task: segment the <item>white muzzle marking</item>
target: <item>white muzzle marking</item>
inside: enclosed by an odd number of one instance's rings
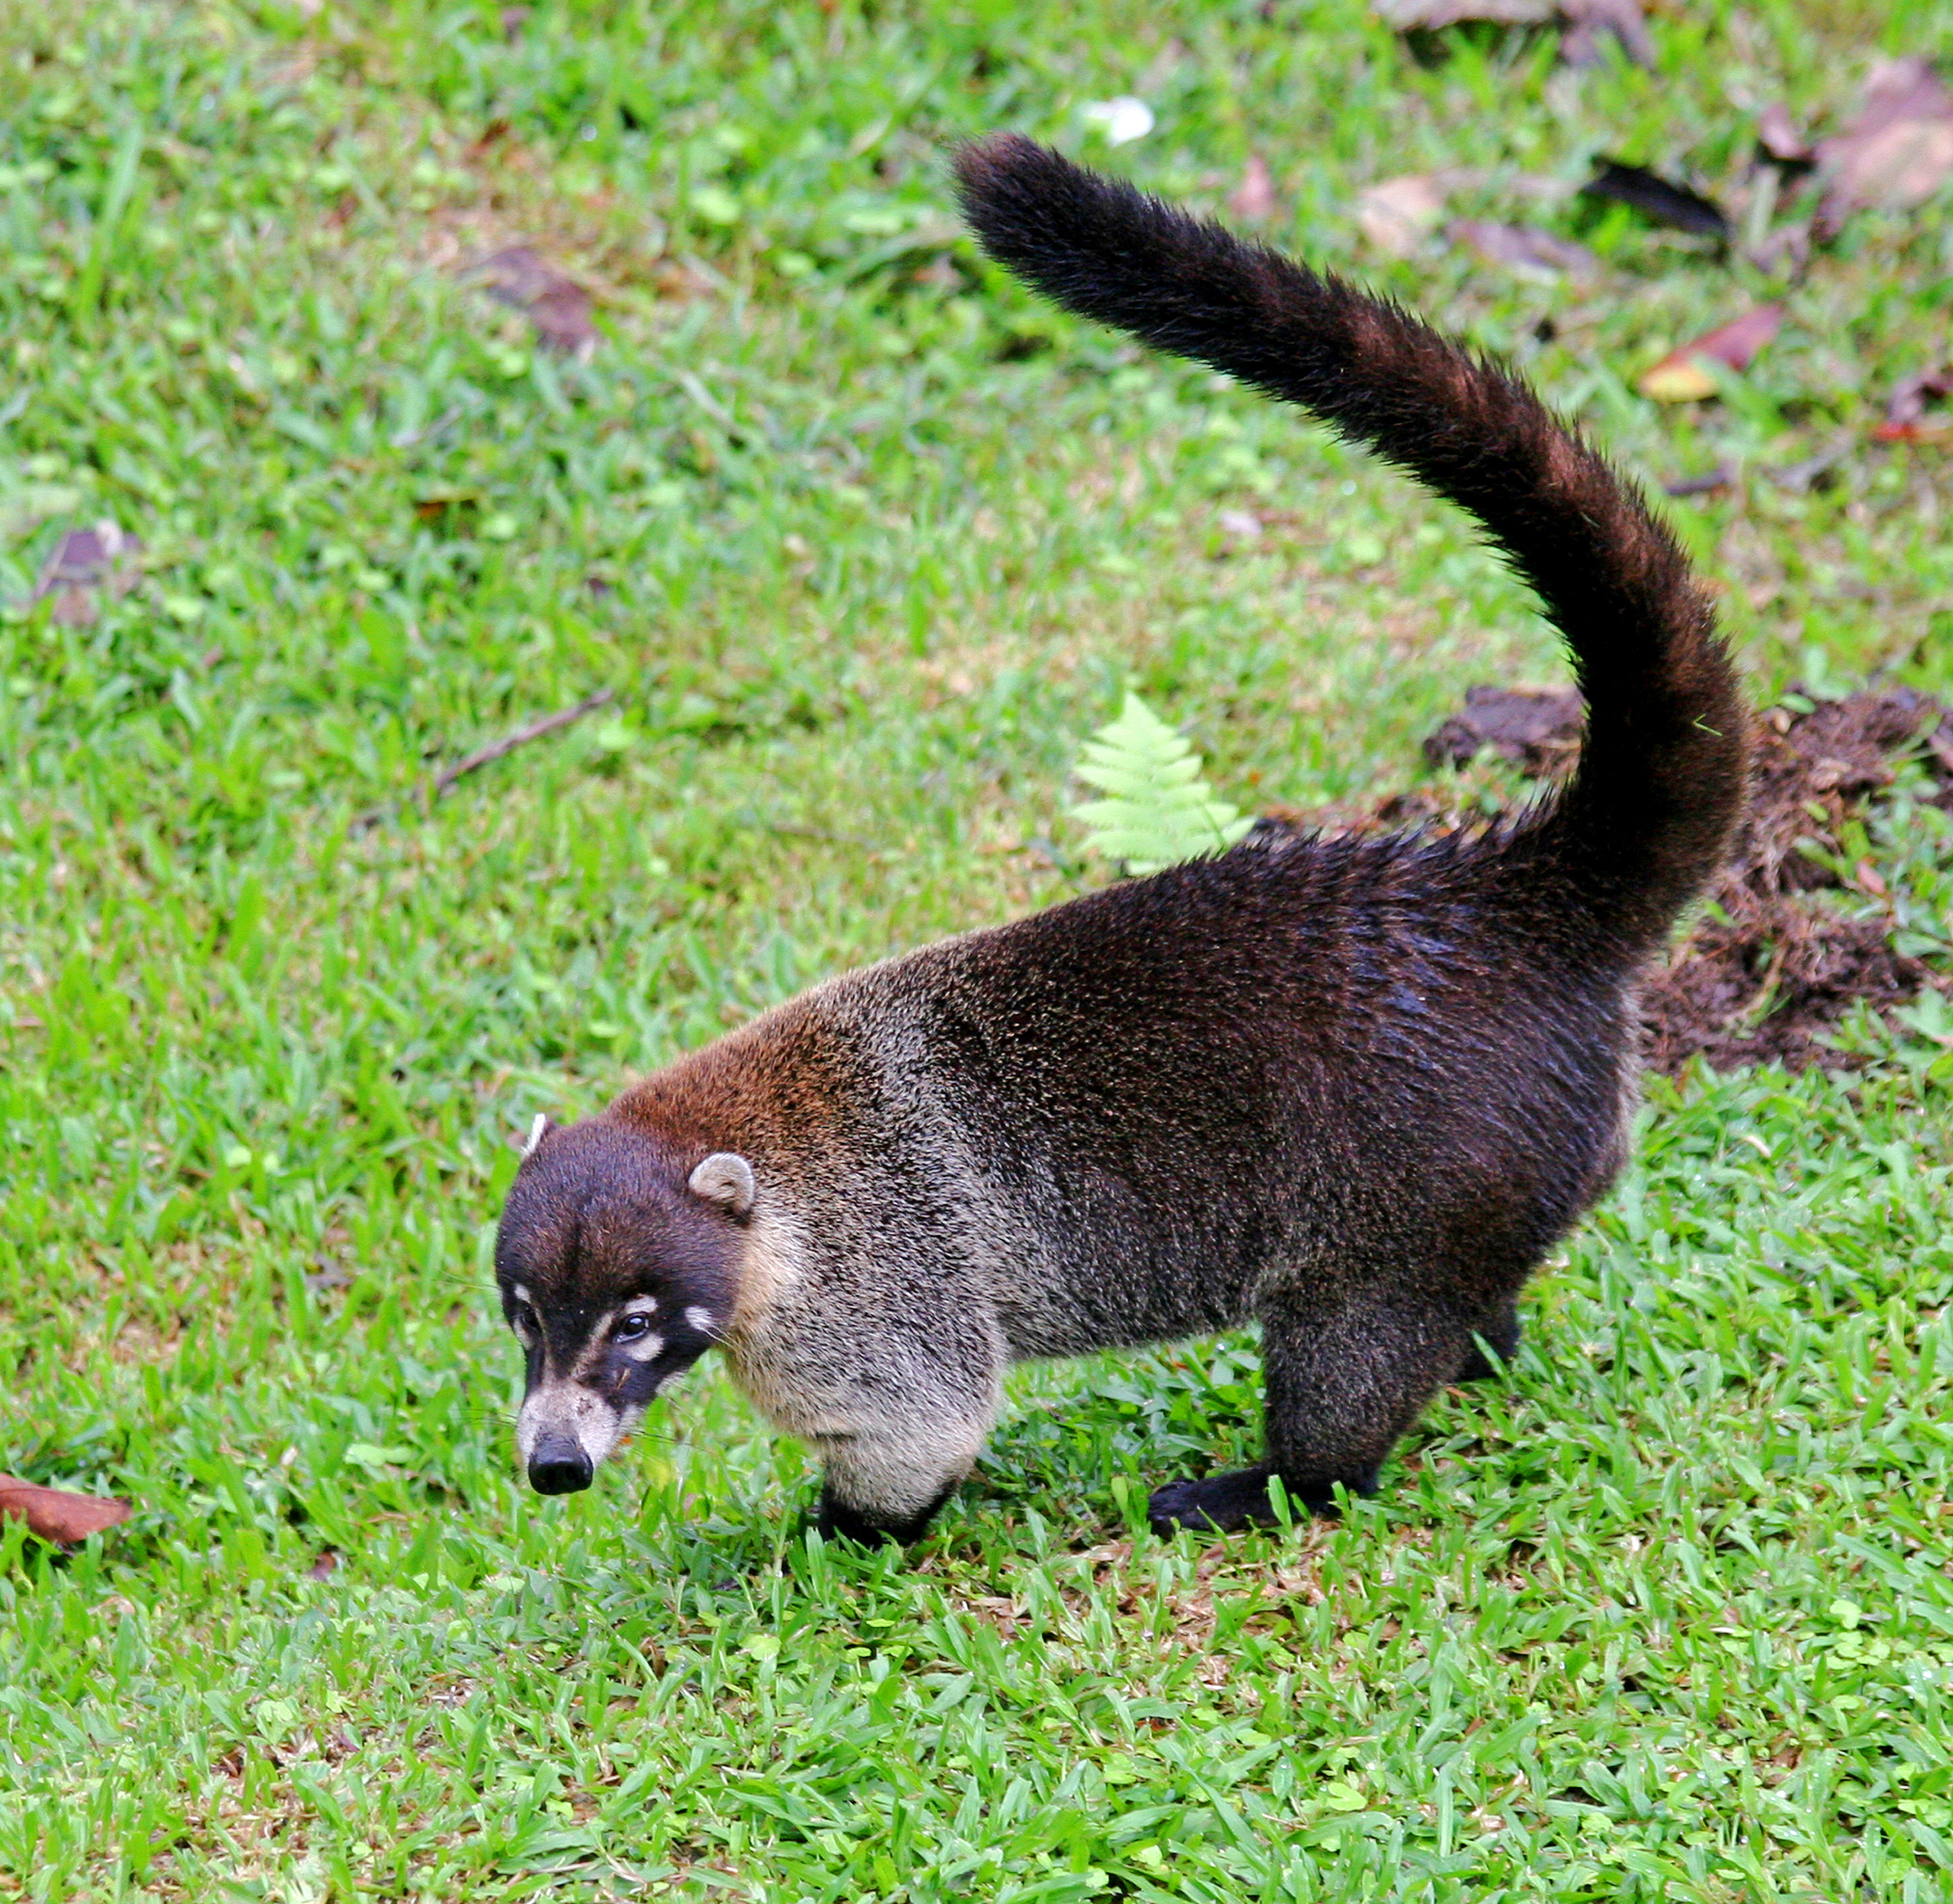
[[[551,1381],[541,1385],[524,1399],[516,1423],[516,1444],[519,1456],[526,1466],[541,1440],[559,1434],[574,1440],[595,1466],[612,1453],[641,1413],[642,1409],[618,1410],[588,1388],[574,1381]]]

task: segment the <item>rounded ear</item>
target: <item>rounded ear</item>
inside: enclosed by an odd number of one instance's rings
[[[742,1156],[734,1152],[717,1152],[706,1157],[692,1172],[688,1180],[689,1189],[702,1199],[721,1206],[734,1216],[743,1218],[752,1210],[756,1193],[755,1179],[750,1164]]]
[[[525,1161],[533,1153],[548,1131],[554,1127],[546,1114],[539,1111],[535,1116],[526,1138],[521,1145],[521,1156]]]

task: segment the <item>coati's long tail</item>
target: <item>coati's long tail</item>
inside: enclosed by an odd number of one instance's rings
[[[1473,514],[1538,595],[1571,649],[1590,716],[1580,765],[1565,792],[1510,842],[1540,875],[1565,882],[1603,941],[1633,957],[1654,944],[1722,860],[1744,802],[1746,715],[1710,610],[1677,545],[1636,492],[1515,377],[1471,356],[1399,308],[1066,160],[1026,138],[1004,133],[963,146],[954,160],[965,213],[989,254],[1058,303],[1303,406]]]

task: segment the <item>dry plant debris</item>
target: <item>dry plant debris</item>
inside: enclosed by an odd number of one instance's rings
[[[1902,379],[1893,389],[1884,420],[1874,433],[1878,441],[1939,442],[1953,437],[1953,413],[1929,416],[1932,407],[1953,405],[1953,363]]]
[[[1273,217],[1278,206],[1272,176],[1265,159],[1259,154],[1251,154],[1246,161],[1241,182],[1228,201],[1230,213],[1245,222],[1255,223],[1264,222]]]
[[[1861,209],[1911,209],[1934,195],[1953,173],[1953,96],[1930,61],[1915,57],[1891,60],[1875,68],[1867,82],[1859,115],[1844,130],[1820,142],[1815,153],[1826,188],[1815,221],[1818,236],[1834,236],[1850,214]]]
[[[1508,689],[1476,685],[1468,689],[1461,712],[1447,719],[1422,744],[1426,758],[1434,766],[1463,766],[1486,748],[1534,777],[1556,777],[1569,770],[1578,753],[1583,721],[1583,700],[1576,690]]]
[[[1825,1036],[1860,999],[1882,1008],[1910,1000],[1933,977],[1925,964],[1895,950],[1890,909],[1848,918],[1810,896],[1846,883],[1827,860],[1841,852],[1846,822],[1895,779],[1892,761],[1926,736],[1928,763],[1939,784],[1937,804],[1953,808],[1953,711],[1932,698],[1898,688],[1817,703],[1807,712],[1789,706],[1770,710],[1758,724],[1751,811],[1736,854],[1711,891],[1712,907],[1647,986],[1642,1003],[1651,1065],[1672,1073],[1699,1053],[1717,1067],[1775,1060],[1797,1070],[1817,1062],[1837,1069],[1856,1062],[1827,1045]],[[1887,899],[1883,880],[1867,866],[1855,873],[1856,896],[1878,902]]]
[[[1563,29],[1560,56],[1569,64],[1581,67],[1597,64],[1606,56],[1604,41],[1610,36],[1631,61],[1645,66],[1654,65],[1654,50],[1640,0],[1373,0],[1372,12],[1398,31],[1430,33],[1469,22],[1519,28],[1557,24]]]
[[[1362,191],[1358,202],[1358,225],[1366,240],[1376,249],[1393,257],[1410,257],[1442,219],[1447,195],[1443,182],[1435,176],[1412,174],[1383,181]]]
[[[65,532],[52,552],[40,575],[32,599],[53,596],[52,617],[63,626],[79,626],[93,623],[99,613],[100,592],[105,589],[117,596],[128,593],[140,577],[137,564],[143,546],[139,538],[107,519]]]
[[[547,350],[579,358],[588,357],[595,348],[599,335],[590,317],[592,297],[584,286],[545,262],[530,245],[515,245],[502,249],[466,267],[461,276],[483,284],[492,298],[523,312],[530,321],[540,344]]]
[[[1528,273],[1565,274],[1578,279],[1599,276],[1602,263],[1593,252],[1578,243],[1533,227],[1462,218],[1447,227],[1447,237],[1489,263]]]
[[[1717,1069],[1774,1060],[1797,1070],[1815,1062],[1845,1069],[1859,1062],[1825,1041],[1856,1002],[1883,1008],[1909,1001],[1934,978],[1926,964],[1897,950],[1884,882],[1870,866],[1856,869],[1848,885],[1864,909],[1851,917],[1812,896],[1848,884],[1835,869],[1848,822],[1895,779],[1893,762],[1924,743],[1925,764],[1938,784],[1936,804],[1953,811],[1953,708],[1906,689],[1892,689],[1771,708],[1758,722],[1751,810],[1733,858],[1712,890],[1704,916],[1649,981],[1642,998],[1650,1064],[1672,1074],[1699,1053]],[[1461,766],[1488,748],[1536,778],[1561,778],[1577,759],[1580,704],[1577,694],[1473,688],[1463,708],[1428,737],[1424,749],[1433,763]],[[1357,830],[1465,817],[1416,794],[1392,796],[1357,820]]]

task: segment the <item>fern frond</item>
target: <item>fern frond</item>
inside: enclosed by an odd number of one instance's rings
[[[1074,807],[1071,815],[1086,825],[1093,848],[1138,875],[1224,850],[1245,836],[1252,823],[1232,806],[1215,798],[1201,775],[1200,759],[1185,738],[1161,721],[1137,695],[1129,692],[1118,718],[1094,733],[1074,770],[1076,777],[1107,796]]]

